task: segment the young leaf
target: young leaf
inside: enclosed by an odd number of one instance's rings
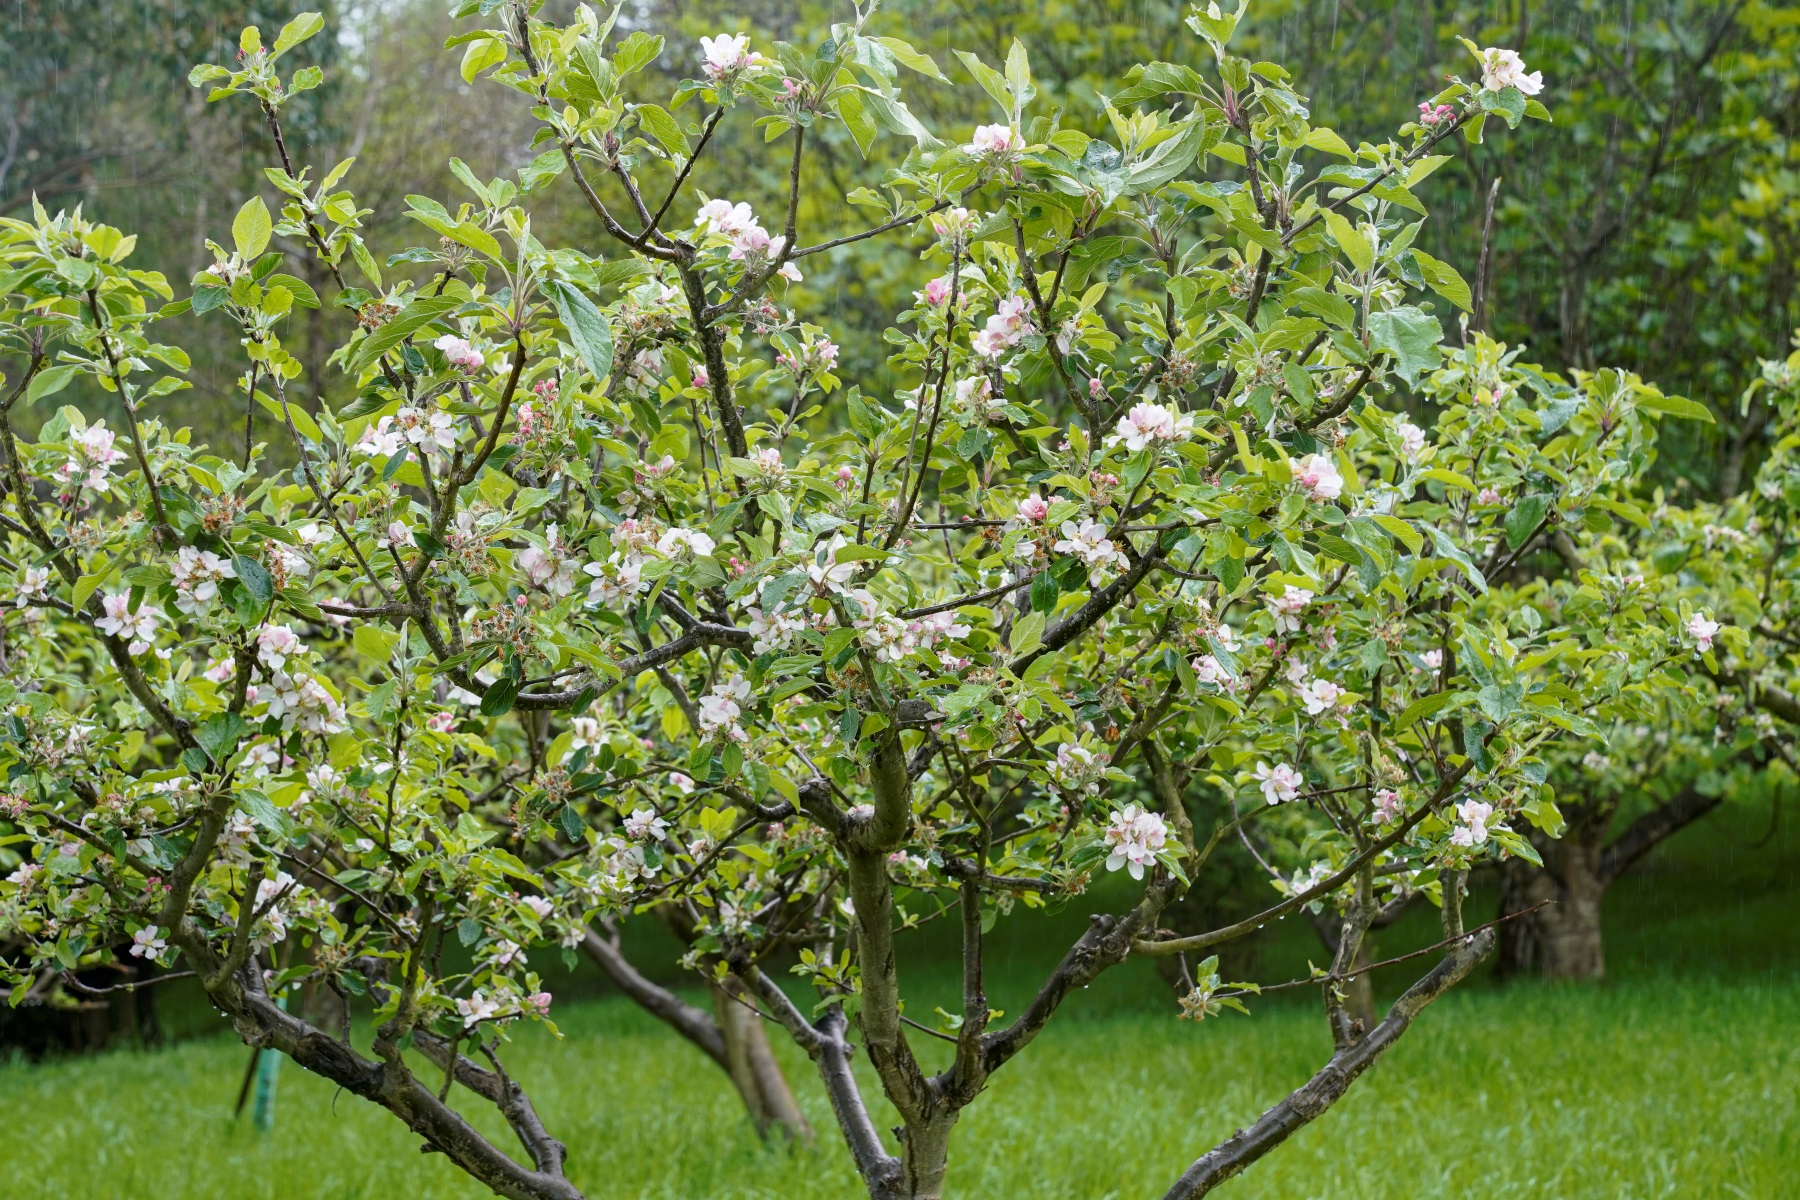
[[[237,254],[246,262],[260,255],[269,242],[272,226],[269,212],[261,196],[252,196],[240,209],[233,222],[232,231]]]

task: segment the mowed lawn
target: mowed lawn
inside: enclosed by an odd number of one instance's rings
[[[1453,1198],[1800,1198],[1800,895],[1792,854],[1745,856],[1701,834],[1623,885],[1608,910],[1613,977],[1599,986],[1494,985],[1475,979],[1434,1006],[1338,1107],[1217,1194],[1236,1200]],[[1316,999],[1301,991],[1198,1026],[1174,1019],[1172,999],[1145,964],[1132,962],[1075,998],[1043,1037],[1003,1071],[962,1120],[953,1148],[949,1195],[977,1200],[1155,1200],[1191,1159],[1300,1084],[1330,1053]],[[157,1049],[0,1067],[0,1195],[13,1200],[394,1200],[485,1195],[382,1111],[284,1063],[274,1131],[261,1136],[231,1114],[249,1051],[217,1034]],[[860,1191],[809,1063],[776,1040],[820,1137],[810,1149],[760,1144],[718,1069],[629,1004],[615,998],[558,1004],[563,1041],[531,1029],[518,1036],[507,1061],[570,1151],[570,1174],[592,1200],[852,1200]],[[1013,1012],[1081,920],[997,930],[992,993]],[[1308,931],[1289,921],[1262,957],[1257,976],[1276,980],[1317,951]],[[1429,908],[1383,939],[1384,954],[1432,939]],[[1390,997],[1426,966],[1422,959],[1382,972],[1379,987]],[[953,993],[953,980],[933,977],[914,1013]],[[458,1091],[466,1109],[499,1138],[505,1133],[477,1099]]]

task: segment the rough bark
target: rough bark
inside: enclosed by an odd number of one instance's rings
[[[1550,904],[1503,924],[1496,973],[1504,978],[1535,975],[1558,980],[1582,980],[1602,978],[1605,968],[1600,919],[1602,899],[1608,883],[1597,872],[1598,848],[1572,834],[1565,842],[1540,844],[1545,864],[1541,869],[1521,858],[1510,859],[1501,867],[1500,914],[1519,913],[1547,900]]]

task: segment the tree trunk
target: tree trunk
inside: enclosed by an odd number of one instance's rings
[[[814,1135],[768,1042],[760,1014],[736,999],[722,987],[712,987],[716,1016],[725,1049],[725,1067],[760,1135],[766,1137],[771,1127],[795,1141],[810,1143]]]
[[[1597,980],[1605,975],[1601,923],[1601,903],[1609,881],[1598,873],[1596,848],[1572,830],[1567,840],[1539,844],[1545,865],[1541,869],[1521,858],[1507,859],[1502,868],[1500,911],[1503,916],[1520,912],[1548,899],[1550,903],[1532,913],[1502,924],[1496,974],[1506,978],[1535,974],[1553,980]]]
[[[941,1200],[944,1190],[950,1136],[960,1113],[959,1109],[950,1109],[927,1122],[907,1127],[902,1136],[902,1171],[895,1200]]]

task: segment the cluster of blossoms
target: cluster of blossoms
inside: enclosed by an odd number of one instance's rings
[[[952,295],[952,279],[947,276],[939,276],[929,281],[921,292],[914,292],[914,300],[934,308],[941,308],[948,304]]]
[[[1102,837],[1109,852],[1105,867],[1111,872],[1125,866],[1133,879],[1140,880],[1144,877],[1146,864],[1151,863],[1167,841],[1167,826],[1161,815],[1140,809],[1135,803],[1113,813]]]
[[[1062,539],[1055,543],[1054,550],[1058,553],[1072,554],[1088,566],[1090,585],[1096,587],[1104,585],[1113,569],[1123,570],[1129,563],[1127,557],[1111,540],[1106,526],[1090,518],[1078,524],[1073,521],[1065,521],[1061,527]]]
[[[1497,92],[1509,87],[1517,88],[1522,94],[1529,96],[1540,93],[1543,86],[1542,72],[1526,73],[1524,61],[1515,50],[1489,46],[1481,51],[1482,75],[1482,88]]]
[[[822,335],[814,336],[810,334],[803,339],[798,354],[780,353],[776,356],[777,364],[795,375],[834,370],[840,348],[828,338]]]
[[[1048,767],[1049,777],[1068,794],[1091,796],[1098,794],[1100,783],[1108,766],[1108,757],[1076,743],[1064,743],[1059,746],[1055,759]]]
[[[741,202],[736,204],[724,199],[714,199],[703,203],[694,221],[695,226],[723,237],[731,243],[730,258],[745,262],[753,268],[780,257],[786,247],[785,236],[771,235],[758,222],[749,204]],[[777,274],[790,282],[800,283],[804,277],[792,262],[783,264]],[[696,374],[695,386],[705,387],[700,381],[703,369]]]
[[[1418,106],[1420,114],[1419,123],[1428,128],[1436,126],[1453,118],[1455,114],[1455,109],[1447,104],[1432,105],[1430,101],[1422,101]]]
[[[70,435],[73,455],[58,468],[57,479],[67,489],[85,488],[102,494],[110,491],[109,473],[112,466],[124,460],[126,455],[115,447],[115,434],[100,420]]]
[[[862,634],[863,643],[872,651],[877,661],[898,662],[916,652],[931,649],[944,639],[961,639],[970,635],[972,626],[958,623],[954,612],[942,612],[910,620],[891,615],[882,615],[867,622]]]
[[[1333,681],[1322,678],[1312,678],[1304,664],[1295,661],[1289,668],[1288,677],[1308,715],[1317,716],[1335,712],[1340,708],[1349,704],[1349,693]]]
[[[1103,444],[1109,447],[1123,443],[1128,452],[1135,454],[1148,446],[1159,444],[1172,444],[1187,440],[1195,422],[1192,414],[1178,414],[1174,409],[1151,403],[1141,403],[1133,407],[1117,426],[1114,433],[1106,437]]]
[[[203,551],[191,546],[182,546],[171,569],[172,583],[177,593],[175,604],[180,611],[191,616],[205,612],[217,596],[222,580],[237,577],[233,563],[211,551]]]
[[[975,427],[989,422],[1006,403],[1006,397],[995,393],[991,379],[986,376],[972,376],[956,381],[953,392],[953,405],[958,423],[966,427]],[[910,402],[909,407],[917,403]]]
[[[749,36],[741,34],[731,35],[722,34],[715,37],[700,37],[704,73],[708,80],[716,85],[729,83],[744,73],[762,69],[768,64],[765,56],[751,50]]]
[[[1493,805],[1471,798],[1456,806],[1457,824],[1450,836],[1450,843],[1456,847],[1471,848],[1484,844],[1489,837],[1488,822],[1494,813]]]
[[[356,452],[369,457],[388,458],[410,445],[424,451],[435,450],[444,453],[454,450],[456,442],[455,420],[449,413],[409,406],[382,418],[365,430],[355,447]]]
[[[1005,159],[1017,154],[1022,147],[1022,137],[1008,125],[993,124],[977,127],[974,131],[971,142],[961,147],[965,153],[975,157]]]
[[[1296,799],[1305,779],[1295,767],[1287,763],[1269,764],[1260,762],[1253,771],[1267,804],[1275,805]]]
[[[1397,822],[1404,815],[1405,809],[1400,793],[1392,789],[1382,788],[1374,792],[1374,814],[1378,823],[1385,825]]]
[[[492,998],[480,988],[467,997],[459,998],[455,1001],[456,1012],[463,1018],[465,1030],[472,1030],[485,1021],[506,1021],[522,1016],[546,1016],[552,1003],[552,993],[541,991],[527,996],[515,993],[508,989],[498,989]]]
[[[714,689],[699,701],[697,713],[701,734],[708,738],[725,737],[738,742],[746,742],[749,738],[739,723],[743,704],[750,700],[751,688],[747,680],[735,673],[726,681],[715,685]]]
[[[140,603],[135,612],[130,609],[130,594],[126,592],[108,593],[103,599],[103,616],[94,623],[102,632],[128,642],[129,653],[135,657],[148,651],[154,643],[159,621],[165,616],[160,609],[147,603]]]
[[[759,607],[751,606],[746,610],[750,618],[748,628],[753,638],[753,653],[760,655],[787,649],[808,626],[803,618],[784,611],[766,613]]]
[[[547,527],[543,546],[531,545],[519,553],[515,563],[525,574],[532,586],[544,590],[557,597],[570,595],[575,587],[575,561],[568,548],[562,541],[558,526],[553,523]]]
[[[652,809],[644,806],[635,810],[622,821],[621,827],[627,837],[635,841],[660,841],[668,831],[669,825],[667,821]]]
[[[1029,299],[1021,295],[1013,295],[1000,299],[994,315],[988,318],[983,329],[973,337],[972,345],[975,352],[985,358],[996,359],[1036,330],[1029,317]]]
[[[1397,429],[1403,456],[1410,462],[1418,463],[1424,455],[1428,444],[1425,432],[1419,427],[1408,421],[1398,422]]]
[[[443,352],[451,365],[466,374],[473,375],[483,367],[485,360],[483,354],[476,350],[466,339],[450,334],[446,334],[439,337],[434,343],[434,347]]]

